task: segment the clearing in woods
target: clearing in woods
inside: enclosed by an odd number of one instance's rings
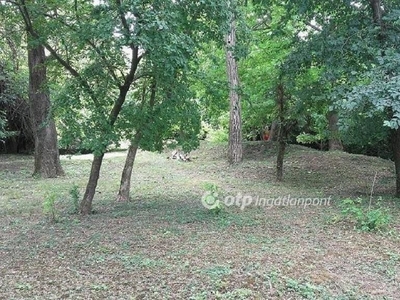
[[[285,161],[285,182],[275,183],[275,149],[271,143],[246,143],[244,164],[232,167],[226,162],[224,146],[206,144],[191,154],[192,162],[182,162],[167,159],[168,153],[154,154],[146,152],[138,153],[132,181],[132,201],[128,203],[114,203],[124,162],[124,153],[111,154],[105,159],[94,203],[95,213],[86,218],[72,214],[73,202],[70,192],[76,184],[82,196],[90,167],[90,156],[64,157],[62,161],[66,176],[58,179],[36,179],[31,177],[33,159],[29,156],[0,156],[0,299],[362,299],[397,299],[400,295],[400,241],[399,202],[389,196],[393,194],[395,185],[392,162],[382,159],[336,152],[321,152],[298,146],[290,146]],[[375,175],[373,203],[381,196],[383,205],[391,210],[393,220],[388,231],[377,233],[361,233],[353,229],[353,225],[340,220],[339,202],[343,199],[362,197],[368,201]],[[267,198],[280,197],[333,197],[329,206],[291,206],[257,207],[250,205],[243,210],[231,205],[218,214],[202,206],[201,198],[211,184],[219,187],[219,196],[242,194]],[[43,202],[54,195],[57,222],[50,222],[43,210]]]

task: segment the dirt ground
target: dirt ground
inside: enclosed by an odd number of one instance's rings
[[[115,202],[124,161],[124,153],[109,154],[104,162],[94,202],[94,213],[86,218],[73,214],[75,197],[71,195],[74,185],[82,196],[90,168],[90,156],[62,157],[62,164],[67,176],[55,179],[39,179],[31,177],[33,162],[32,156],[0,155],[0,299],[400,299],[400,201],[393,198],[395,185],[392,162],[377,158],[337,152],[321,152],[298,146],[290,146],[286,155],[284,182],[275,182],[275,147],[272,143],[254,142],[245,145],[245,158],[242,164],[231,167],[225,159],[226,148],[219,145],[205,144],[191,154],[191,163],[168,159],[169,153],[138,152],[132,180],[132,201],[127,203]],[[368,205],[372,190],[372,206],[379,205],[390,212],[392,222],[386,230],[379,232],[362,232],[354,228],[354,224],[343,219],[340,204],[343,199],[363,199]],[[234,204],[217,213],[204,207],[201,200],[205,193],[210,193],[210,186],[217,191],[216,197],[222,204],[227,197],[238,199],[238,195],[251,197],[252,202],[242,209]],[[286,205],[282,202],[274,202],[281,205],[257,205],[256,199],[330,198],[329,205]],[[51,197],[55,197],[55,221],[51,216],[46,205]]]

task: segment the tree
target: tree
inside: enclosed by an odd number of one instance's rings
[[[130,181],[136,153],[139,148],[143,150],[161,152],[164,148],[166,143],[173,149],[180,147],[184,152],[188,152],[199,146],[200,118],[199,106],[190,89],[184,70],[176,69],[174,74],[165,73],[162,65],[156,66],[153,64],[152,68],[153,70],[152,75],[148,78],[142,78],[134,96],[128,100],[128,104],[134,106],[132,109],[122,111],[121,118],[125,120],[134,119],[138,120],[133,131],[129,136],[131,143],[121,179],[120,189],[117,198],[120,201],[129,201]],[[196,69],[195,63],[190,69]]]
[[[296,1],[288,1],[282,4],[286,11],[285,21],[295,18],[303,24],[297,36],[301,41],[293,50],[287,62],[294,67],[297,63],[300,73],[318,67],[319,80],[318,84],[324,83],[310,99],[325,99],[328,108],[327,115],[329,119],[330,139],[337,136],[338,123],[342,133],[352,126],[358,126],[357,135],[359,140],[361,123],[371,119],[378,120],[386,119],[375,132],[374,136],[384,137],[386,131],[382,129],[382,124],[392,129],[391,134],[386,137],[391,140],[396,169],[396,195],[400,196],[400,178],[399,123],[398,89],[399,59],[399,42],[398,38],[399,24],[398,1],[389,1],[372,0],[355,2],[347,1],[305,1],[300,4]],[[274,2],[261,0],[263,4]],[[337,143],[331,143],[332,147]]]
[[[121,177],[120,186],[117,197],[117,201],[121,202],[125,202],[130,200],[131,177],[136,156],[139,146],[139,142],[141,138],[140,132],[138,132],[129,147],[123,171]]]
[[[57,141],[57,133],[55,124],[51,114],[51,105],[49,97],[49,92],[46,87],[47,81],[45,61],[45,53],[43,45],[34,45],[30,44],[28,50],[29,80],[29,100],[31,116],[31,122],[33,129],[35,140],[35,152],[34,175],[47,178],[50,177],[56,177],[64,174],[63,170],[61,166]]]
[[[389,21],[391,29],[396,29],[395,32],[386,32],[383,17],[383,12],[381,0],[371,0],[370,3],[374,22],[379,29],[380,30],[377,37],[382,45],[381,58],[383,62],[380,66],[384,68],[379,72],[385,74],[383,80],[383,90],[381,80],[375,84],[381,87],[381,90],[377,93],[383,93],[383,98],[386,100],[390,99],[392,103],[387,109],[388,113],[388,118],[391,118],[392,122],[386,121],[386,123],[392,130],[390,137],[392,144],[392,148],[395,165],[396,183],[396,197],[400,197],[400,113],[398,101],[400,100],[400,94],[398,91],[398,83],[400,71],[400,66],[398,63],[398,59],[400,56],[400,52],[391,52],[391,49],[400,47],[399,42],[394,44],[389,40],[395,41],[397,40],[396,35],[398,35],[399,24],[395,21],[399,16],[399,12],[395,11],[393,15],[389,17]],[[394,61],[391,61],[392,58],[387,59],[385,51],[387,46],[389,49],[389,56],[394,56]]]
[[[32,18],[26,20],[25,24],[27,29],[28,43],[28,57],[29,79],[29,101],[31,124],[35,142],[35,154],[34,175],[44,177],[56,177],[64,174],[60,162],[57,141],[57,134],[54,122],[52,118],[50,106],[49,92],[47,88],[47,77],[45,61],[46,58],[43,46],[39,44],[29,43],[32,41],[30,32],[40,23],[39,19]],[[12,7],[9,4],[1,2],[1,10],[5,19],[4,12],[9,12],[8,19],[12,20],[15,14]],[[11,41],[12,35],[10,35],[8,43],[12,51],[15,62],[18,51],[14,48],[15,44]],[[27,2],[34,4],[34,1]],[[22,6],[19,11],[22,12]],[[17,24],[15,27],[19,27]]]
[[[272,125],[276,103],[276,80],[279,72],[277,67],[288,53],[290,48],[290,38],[279,36],[273,34],[278,28],[279,23],[262,13],[258,14],[257,9],[249,3],[245,5],[238,5],[235,11],[235,30],[236,40],[234,49],[232,47],[232,55],[236,62],[238,71],[239,85],[236,89],[225,90],[224,86],[231,84],[224,79],[223,72],[227,73],[227,51],[222,52],[213,44],[209,44],[206,53],[200,53],[202,60],[200,67],[202,72],[196,81],[195,88],[203,107],[203,119],[211,129],[225,129],[225,122],[229,127],[229,105],[226,101],[231,91],[236,91],[240,99],[242,139],[254,140],[259,139],[266,126]],[[273,14],[279,14],[278,10],[273,9]],[[230,130],[226,130],[227,136]]]
[[[121,178],[121,182],[117,200],[124,201],[129,201],[131,175],[138,148],[150,151],[161,151],[164,146],[164,141],[168,140],[171,147],[180,147],[185,151],[190,151],[198,146],[198,138],[200,127],[199,108],[188,86],[187,74],[197,71],[198,61],[188,57],[190,53],[175,52],[180,58],[181,63],[169,65],[166,69],[164,58],[158,58],[159,51],[155,52],[151,51],[146,58],[143,68],[147,69],[147,75],[142,78],[138,84],[130,103],[134,105],[135,109],[122,112],[122,118],[131,119],[136,119],[133,132],[130,137],[131,143]],[[179,29],[186,31],[182,23],[169,24],[169,28],[176,26],[179,35]],[[191,40],[195,47],[202,45],[204,41]],[[159,48],[153,42],[152,47]],[[193,28],[195,32],[199,28]],[[152,56],[157,53],[156,57]]]
[[[277,87],[276,92],[276,99],[278,110],[279,125],[278,142],[277,164],[276,165],[276,177],[277,181],[283,181],[283,170],[284,156],[286,148],[287,141],[286,140],[287,136],[286,125],[286,121],[285,119],[287,111],[286,110],[286,100],[287,95],[285,95],[285,90],[284,86],[282,82],[280,82]]]
[[[227,11],[225,2],[203,1],[199,2],[185,1],[139,1],[135,4],[121,1],[105,1],[99,4],[55,1],[51,3],[36,5],[21,0],[12,3],[18,6],[26,24],[29,25],[31,19],[42,16],[41,27],[34,28],[27,26],[31,35],[47,49],[53,59],[69,73],[67,82],[63,86],[62,91],[58,93],[57,109],[62,112],[65,126],[62,130],[64,136],[72,142],[74,134],[78,132],[82,138],[83,147],[92,150],[94,154],[89,180],[81,204],[81,214],[90,214],[104,154],[108,146],[130,136],[132,132],[127,127],[138,128],[138,120],[119,118],[122,111],[131,109],[130,105],[125,105],[126,100],[133,91],[132,87],[137,80],[148,76],[150,70],[146,69],[150,62],[155,62],[159,65],[163,65],[163,72],[173,74],[176,68],[185,69],[194,50],[201,40],[213,35],[220,35],[222,22],[226,22]],[[166,101],[164,109],[177,104]]]
[[[145,126],[149,126],[149,125],[153,119],[152,115],[155,103],[156,91],[156,83],[157,82],[153,81],[149,88],[150,90],[149,97],[147,97],[148,91],[146,81],[144,81],[143,86],[141,90],[141,102],[140,104],[141,108],[148,108],[148,112],[146,109],[141,109],[141,113],[145,114],[150,117],[144,118],[144,119],[142,124],[139,124],[135,131],[129,147],[123,171],[121,177],[120,186],[117,197],[117,201],[125,202],[130,200],[131,177],[132,175],[133,167],[138,149],[143,136],[142,132]]]
[[[358,56],[351,52],[354,45],[350,42],[354,36],[354,30],[364,22],[362,12],[358,12],[355,3],[348,3],[340,1],[332,2],[307,1],[300,4],[295,1],[282,2],[260,0],[263,5],[275,5],[279,7],[281,28],[292,28],[292,30],[281,30],[275,31],[282,36],[292,35],[292,50],[285,62],[286,76],[291,76],[293,81],[298,85],[296,93],[302,100],[303,112],[307,119],[307,127],[310,127],[310,120],[314,123],[319,123],[317,132],[306,133],[297,140],[309,142],[328,139],[331,150],[342,150],[340,128],[338,124],[341,112],[337,103],[338,99],[344,96],[339,94],[344,86],[350,86],[354,81],[354,75],[350,74],[356,69],[364,68],[363,60],[369,53]],[[320,120],[321,114],[325,119],[323,128]],[[310,73],[318,75],[313,78],[307,79]],[[308,84],[303,83],[307,80]]]
[[[236,30],[235,13],[231,14],[229,32],[226,38],[226,60],[229,88],[230,110],[229,133],[229,161],[232,163],[238,163],[242,161],[243,157],[242,134],[241,104],[240,101],[240,85],[237,60],[235,55],[236,37]],[[231,1],[232,9],[236,9],[236,0]]]

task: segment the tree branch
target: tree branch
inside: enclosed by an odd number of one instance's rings
[[[111,76],[117,84],[119,80],[113,69],[113,66],[109,64],[103,52],[88,38],[87,37],[84,41],[88,43],[88,44],[98,55],[107,69]],[[46,16],[65,26],[75,33],[78,33],[78,31],[75,27],[68,23],[63,21],[58,18],[54,18],[54,16],[46,14]],[[78,17],[77,14],[76,17]]]
[[[121,0],[115,0],[116,4],[118,7],[119,16],[124,30],[124,35],[127,40],[131,37],[131,33],[130,30],[129,25],[126,18],[122,8]],[[129,45],[129,46],[133,51],[135,47],[134,43],[130,42]]]

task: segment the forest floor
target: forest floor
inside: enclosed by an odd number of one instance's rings
[[[62,164],[67,176],[55,179],[38,179],[31,176],[33,161],[31,156],[0,155],[0,299],[303,299],[400,299],[400,202],[392,197],[395,185],[392,162],[378,158],[337,152],[322,152],[298,146],[289,146],[284,165],[285,169],[284,182],[275,182],[275,153],[274,144],[254,142],[246,144],[244,163],[232,167],[226,162],[225,147],[206,143],[191,154],[192,162],[184,162],[168,159],[169,153],[138,152],[132,180],[132,201],[127,203],[115,202],[124,161],[123,152],[108,155],[104,162],[94,202],[94,214],[84,217],[74,214],[74,197],[69,193],[76,187],[82,196],[90,169],[90,156],[63,157]],[[392,218],[389,228],[380,232],[364,232],[355,229],[353,223],[343,219],[340,204],[344,198],[361,199],[368,205],[373,185],[372,206],[380,205],[389,210]],[[240,194],[254,201],[242,209],[234,204],[217,213],[202,206],[201,196],[218,186],[218,199],[236,199]],[[304,198],[318,199],[330,197],[329,205],[285,205],[285,199]],[[263,206],[256,203],[259,198],[282,199]],[[54,222],[48,210],[51,199],[55,200]]]

